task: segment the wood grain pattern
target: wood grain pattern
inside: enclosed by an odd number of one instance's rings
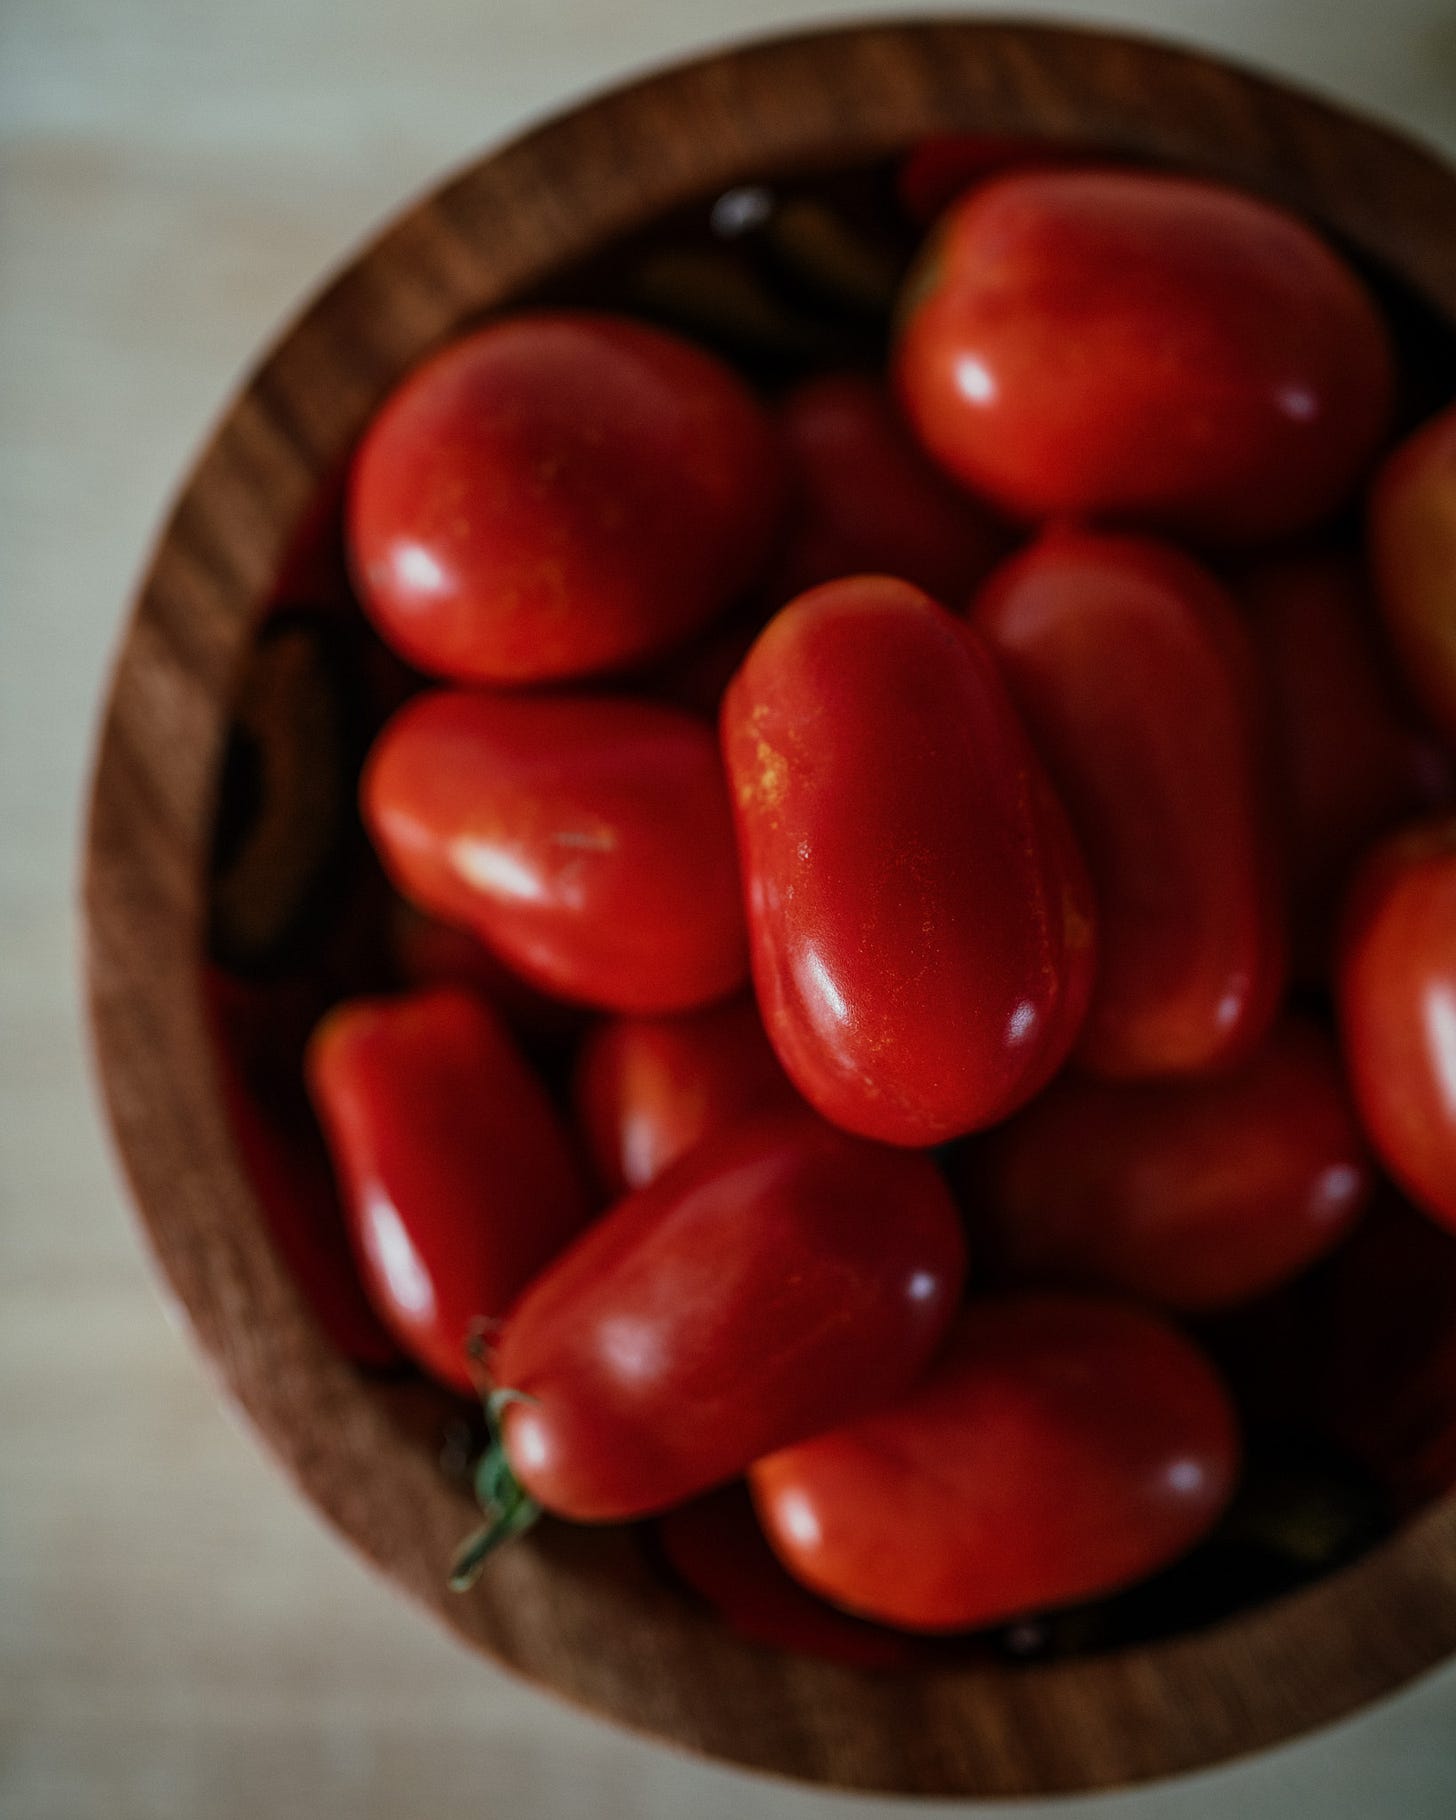
[[[1265,193],[1334,227],[1456,321],[1456,175],[1385,131],[1211,59],[1091,32],[940,22],[844,30],[745,47],[647,79],[568,114],[459,175],[395,223],[306,310],[255,371],[196,465],[161,537],[117,665],[97,766],[85,882],[91,1000],[100,1071],[122,1154],[159,1263],[224,1388],[344,1535],[460,1633],[514,1669],[619,1722],[743,1764],[836,1785],[935,1794],[1023,1794],[1113,1785],[1209,1763],[1322,1723],[1397,1686],[1456,1647],[1456,1503],[1448,1502],[1342,1576],[1206,1634],[1093,1661],[1024,1669],[942,1668],[884,1680],[750,1650],[658,1587],[623,1536],[549,1526],[504,1556],[467,1599],[446,1592],[442,1566],[470,1515],[464,1498],[393,1418],[389,1394],[364,1382],[326,1351],[266,1240],[223,1122],[199,997],[204,860],[231,679],[272,576],[320,478],[338,463],[392,382],[462,322],[672,205],[766,169],[872,158],[930,131],[1035,133],[1183,163]]]

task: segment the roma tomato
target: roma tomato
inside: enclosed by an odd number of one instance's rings
[[[1285,978],[1284,892],[1277,873],[1262,742],[1265,737],[1254,654],[1237,610],[1213,579],[1185,557],[1153,541],[1063,529],[1050,532],[993,576],[975,605],[973,621],[991,645],[1081,839],[1097,889],[1101,936],[1098,975],[1077,1057],[1091,1073],[1129,1079],[1203,1070],[1230,1062],[1257,1045],[1273,1019]]]
[[[890,1408],[759,1461],[749,1474],[753,1497],[770,1542],[793,1575],[842,1608],[908,1629],[933,1632],[972,1628],[1111,1592],[1151,1573],[1186,1551],[1214,1524],[1234,1489],[1240,1450],[1234,1413],[1216,1373],[1194,1346],[1155,1317],[1116,1302],[1047,1294],[970,1305],[935,1365],[910,1394]]]
[[[1198,1081],[1108,1085],[1068,1076],[967,1155],[967,1171],[976,1212],[987,1219],[1000,1257],[1012,1275],[1104,1286],[1180,1309],[1210,1310],[1254,1297],[1301,1271],[1344,1236],[1369,1199],[1374,1177],[1332,1042],[1313,1026],[1292,1021],[1276,1031],[1253,1059],[1236,1072]]]
[[[1306,225],[1266,203],[1215,184],[1173,176],[1094,169],[1013,174],[985,183],[949,211],[908,287],[895,361],[897,383],[911,422],[932,454],[956,477],[1015,516],[1104,515],[1174,530],[1208,542],[1250,543],[1297,531],[1327,516],[1346,499],[1382,439],[1391,411],[1394,358],[1376,305],[1352,271]]]
[[[1337,965],[1337,999],[1346,1060],[1362,1122],[1384,1164],[1413,1200],[1433,1217],[1456,1230],[1456,817],[1415,825],[1375,850],[1358,874],[1346,906]]]
[[[1400,819],[1452,796],[1452,764],[1433,737],[1418,725],[1392,687],[1374,627],[1373,611],[1355,558],[1329,551],[1271,560],[1249,571],[1241,586],[1272,698],[1274,735],[1284,814],[1284,843],[1297,953],[1304,971],[1317,977],[1325,973],[1334,909],[1355,858],[1366,845]]]
[[[885,578],[858,578],[816,589],[782,610],[758,641],[725,697],[722,725],[746,887],[755,983],[767,1031],[791,1079],[819,1110],[846,1129],[904,1145],[929,1145],[999,1120],[1039,1090],[1061,1063],[1077,1034],[1091,988],[1095,915],[1085,869],[1061,808],[1028,744],[990,655],[976,635],[912,586]]]
[[[912,438],[882,382],[865,374],[839,373],[807,380],[787,395],[780,409],[780,422],[797,488],[796,510],[774,580],[779,600],[787,599],[811,587],[850,575],[885,574],[908,581],[941,600],[962,600],[1007,549],[1008,535],[989,510],[974,503],[932,464]]]
[[[364,605],[383,635],[419,668],[458,680],[509,683],[578,676],[617,667],[671,645],[707,622],[752,578],[774,535],[781,502],[781,462],[772,423],[733,371],[703,350],[658,329],[606,315],[558,310],[527,313],[494,323],[447,348],[406,379],[377,416],[356,458],[349,499],[350,554]]]
[[[1409,437],[1387,460],[1372,491],[1369,513],[1369,543],[1378,600],[1411,687],[1448,738],[1456,739],[1456,407],[1454,403]]]
[[[802,1103],[779,1065],[751,998],[674,1018],[614,1020],[600,1024],[585,1038],[575,1069],[575,1096],[579,1117],[599,1179],[613,1193],[643,1187],[708,1134],[756,1111],[790,1107]]]
[[[310,1042],[307,1064],[310,1089],[333,1156],[364,1281],[379,1312],[410,1355],[442,1382],[464,1392],[472,1388],[466,1344],[476,1323],[500,1318],[526,1283],[580,1229],[588,1211],[568,1136],[499,1018],[482,1001],[461,990],[439,989],[408,996],[348,1002],[328,1014]]]
[[[534,1282],[511,1313],[492,1361],[493,1380],[513,1395],[503,1408],[503,1444],[517,1483],[541,1506],[577,1520],[608,1521],[651,1514],[743,1472],[752,1459],[901,1395],[923,1369],[955,1310],[965,1269],[963,1237],[948,1191],[930,1160],[851,1139],[804,1112],[764,1117],[711,1135],[647,1187],[622,1201]]]
[[[430,912],[472,930],[521,974],[548,993],[616,1010],[649,1013],[685,1009],[726,996],[744,980],[747,956],[729,805],[719,757],[709,727],[679,709],[625,698],[566,696],[530,699],[439,691],[408,704],[384,729],[367,762],[361,789],[365,821],[398,890]]]

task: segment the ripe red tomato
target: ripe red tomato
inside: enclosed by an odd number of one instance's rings
[[[989,654],[975,634],[907,583],[862,577],[816,589],[782,610],[758,641],[725,697],[722,727],[746,887],[755,982],[766,1028],[789,1075],[818,1110],[847,1129],[898,1144],[929,1145],[1003,1118],[1038,1090],[1062,1062],[1080,1027],[1093,975],[1094,913],[1085,871],[1062,810],[1031,751]]]
[[[1237,609],[1213,580],[1183,555],[1149,540],[1062,529],[1052,531],[993,575],[975,606],[974,621],[1000,659],[1014,697],[1067,805],[1092,870],[1100,912],[1099,970],[1077,1060],[1103,1077],[1130,1079],[1197,1071],[1228,1063],[1254,1047],[1271,1025],[1285,980],[1284,890],[1277,874],[1255,660]]]
[[[1452,798],[1452,761],[1401,702],[1387,674],[1361,577],[1354,559],[1331,551],[1266,562],[1247,574],[1243,589],[1273,700],[1278,772],[1283,785],[1284,837],[1298,956],[1305,972],[1318,977],[1325,972],[1334,910],[1355,858],[1369,842],[1411,813]]]
[[[930,1160],[851,1139],[803,1111],[768,1116],[712,1134],[647,1187],[622,1201],[533,1283],[513,1310],[492,1361],[493,1381],[520,1396],[503,1408],[504,1445],[518,1483],[544,1507],[580,1521],[608,1521],[655,1513],[743,1471],[758,1456],[901,1395],[924,1367],[956,1308],[965,1266],[962,1232],[949,1193]]]
[[[1369,518],[1370,550],[1378,600],[1411,687],[1446,735],[1456,740],[1456,407],[1453,403],[1406,440],[1385,462],[1371,495]]]
[[[733,371],[701,349],[658,329],[606,315],[558,310],[527,313],[496,322],[449,346],[404,381],[375,419],[357,456],[348,503],[352,562],[366,609],[388,640],[421,669],[462,680],[504,683],[579,676],[625,664],[671,645],[711,619],[753,577],[773,538],[781,502],[781,460],[771,422]]]
[[[575,1068],[575,1097],[580,1120],[599,1179],[612,1194],[643,1187],[708,1134],[757,1111],[792,1107],[802,1103],[784,1074],[766,1036],[751,997],[675,1018],[614,1020],[600,1024],[586,1037]]]
[[[360,1268],[375,1305],[407,1352],[444,1383],[466,1392],[473,1386],[465,1347],[476,1322],[500,1318],[529,1279],[574,1235],[588,1214],[585,1193],[566,1132],[496,1013],[464,990],[439,989],[396,998],[354,1000],[331,1011],[313,1036],[306,1061],[310,1089],[334,1159]]]
[[[748,961],[727,792],[712,732],[700,720],[667,706],[623,698],[576,696],[517,698],[441,690],[412,702],[385,727],[367,762],[362,785],[364,820],[399,890],[432,913],[473,930],[515,969],[549,993],[624,1012],[685,1010],[727,995],[743,981]]]
[[[1250,1299],[1301,1271],[1344,1236],[1373,1191],[1373,1173],[1332,1042],[1313,1026],[1292,1021],[1276,1031],[1253,1059],[1236,1072],[1198,1081],[1108,1085],[1068,1076],[967,1155],[974,1209],[988,1219],[1000,1257],[1013,1275],[1103,1286],[1176,1308],[1207,1310]]]
[[[773,582],[780,601],[828,581],[859,574],[894,575],[943,600],[962,600],[1009,546],[1006,532],[989,510],[972,501],[932,464],[910,435],[882,381],[864,374],[842,372],[805,381],[787,395],[780,409],[780,422],[797,488],[797,508]]]
[[[754,1500],[771,1544],[794,1576],[841,1607],[913,1631],[968,1629],[1107,1593],[1147,1575],[1185,1552],[1214,1524],[1235,1486],[1239,1446],[1233,1409],[1213,1368],[1187,1340],[1155,1317],[1119,1303],[1048,1293],[970,1305],[929,1374],[896,1405],[759,1461],[749,1474]]]
[[[1413,827],[1378,847],[1360,870],[1347,903],[1337,965],[1337,992],[1342,1038],[1356,1102],[1366,1130],[1387,1169],[1425,1212],[1456,1229],[1456,819],[1445,818]]]
[[[1393,388],[1393,358],[1385,325],[1360,280],[1308,226],[1264,202],[1212,183],[1146,173],[1075,169],[1007,175],[978,187],[947,214],[908,289],[894,371],[909,418],[930,451],[960,480],[1020,518],[1106,513],[1218,542],[1250,543],[1295,531],[1327,517],[1348,496],[1387,428]]]

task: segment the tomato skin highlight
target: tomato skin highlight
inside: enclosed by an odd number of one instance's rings
[[[749,582],[770,548],[781,507],[782,464],[771,420],[732,369],[687,341],[640,323],[600,313],[556,310],[523,313],[492,323],[444,349],[403,381],[374,420],[355,459],[348,504],[352,563],[365,608],[384,637],[416,666],[454,680],[506,684],[576,677],[619,667],[665,649],[705,624]]]
[[[1018,519],[1099,515],[1215,543],[1251,544],[1302,530],[1328,516],[1347,498],[1383,436],[1391,413],[1394,361],[1387,329],[1359,278],[1307,225],[1264,202],[1210,182],[1149,173],[1088,169],[1013,174],[988,181],[949,210],[907,288],[893,370],[906,413],[926,447],[956,478]]]
[[[879,576],[832,583],[791,602],[760,637],[725,697],[721,727],[737,822],[756,990],[766,1029],[787,1072],[810,1103],[843,1128],[903,1146],[933,1145],[1004,1117],[1046,1084],[1075,1040],[1091,988],[1095,943],[1094,909],[1084,866],[1062,810],[1023,732],[990,655],[976,634],[910,585]]]
[[[399,997],[355,1000],[335,1008],[313,1034],[306,1059],[309,1087],[333,1157],[361,1275],[379,1313],[407,1353],[442,1382],[467,1394],[474,1387],[465,1347],[476,1323],[500,1318],[529,1279],[577,1233],[588,1215],[588,1198],[567,1137],[542,1087],[518,1053],[504,1023],[483,1001],[462,990],[442,988]]]
[[[990,1224],[998,1257],[1014,1280],[1051,1280],[1112,1290],[1176,1309],[1211,1311],[1261,1295],[1304,1269],[1341,1240],[1369,1201],[1375,1178],[1333,1043],[1312,1024],[1289,1021],[1237,1072],[1194,1081],[1109,1085],[1067,1074],[1014,1119],[967,1150],[966,1171],[975,1208]]]
[[[529,698],[441,690],[413,701],[389,722],[369,755],[360,789],[364,817],[379,854],[401,893],[443,920],[469,928],[529,981],[553,995],[627,1013],[681,1011],[728,995],[745,979],[747,955],[727,792],[711,729],[678,708],[626,698],[569,695]]]
[[[751,997],[674,1018],[612,1020],[596,1027],[585,1039],[576,1062],[574,1093],[579,1119],[600,1182],[614,1194],[643,1187],[708,1134],[754,1112],[803,1104],[776,1060]]]
[[[1233,1493],[1240,1447],[1232,1406],[1211,1364],[1170,1326],[1128,1304],[1044,1293],[975,1304],[966,1309],[934,1366],[911,1392],[892,1407],[759,1461],[749,1475],[755,1504],[772,1546],[795,1577],[844,1609],[910,1630],[934,1632],[973,1628],[1114,1591],[1151,1573],[1187,1550],[1212,1526]]]
[[[581,1521],[610,1521],[655,1513],[744,1471],[752,1459],[898,1396],[923,1369],[953,1315],[965,1272],[964,1242],[953,1201],[930,1159],[856,1141],[804,1112],[768,1116],[712,1134],[649,1185],[619,1203],[534,1282],[515,1306],[491,1362],[494,1382],[531,1400],[507,1402],[502,1415],[505,1447],[517,1480],[544,1508]]]
[[[1369,548],[1378,601],[1411,688],[1449,740],[1456,740],[1456,404],[1452,404],[1419,428],[1388,457],[1371,492],[1368,517]]]
[[[1147,539],[1056,528],[996,572],[974,605],[973,622],[988,640],[1069,813],[1091,868],[1100,912],[1099,972],[1075,1059],[1090,1072],[1108,1079],[1144,1079],[1227,1066],[1257,1047],[1276,1014],[1286,972],[1285,898],[1268,799],[1266,727],[1253,648],[1236,608],[1214,579],[1177,551]]]
[[[1346,1062],[1363,1125],[1386,1168],[1416,1204],[1437,1221],[1456,1231],[1456,817],[1416,824],[1376,848],[1361,868],[1347,900],[1337,964],[1337,1003]]]

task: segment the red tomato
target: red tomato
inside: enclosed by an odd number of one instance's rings
[[[361,1270],[375,1304],[405,1350],[442,1382],[466,1392],[473,1386],[465,1347],[476,1323],[501,1317],[518,1292],[581,1227],[588,1209],[567,1134],[496,1013],[466,991],[440,989],[397,998],[354,1000],[329,1013],[311,1040],[307,1063],[310,1089],[334,1159]]]
[[[580,1120],[600,1180],[613,1193],[643,1187],[710,1133],[755,1112],[801,1104],[769,1044],[753,1000],[746,999],[675,1018],[614,1020],[600,1025],[586,1037],[576,1065],[575,1094]]]
[[[374,421],[357,456],[348,507],[352,560],[367,612],[401,653],[425,670],[463,680],[505,683],[578,676],[617,666],[667,647],[707,622],[752,578],[774,535],[781,497],[781,464],[772,425],[739,378],[716,358],[677,337],[635,322],[585,312],[543,311],[500,320],[451,345],[404,381]]]
[[[1454,403],[1406,440],[1385,463],[1371,495],[1369,519],[1370,550],[1378,600],[1411,687],[1446,735],[1456,740],[1456,407]]]
[[[1101,940],[1098,975],[1077,1058],[1090,1071],[1109,1078],[1136,1078],[1210,1069],[1251,1050],[1271,1025],[1284,980],[1283,890],[1277,879],[1254,658],[1240,615],[1216,583],[1186,557],[1148,540],[1056,529],[996,573],[975,605],[974,622],[989,641],[1080,834],[1098,892]]]
[[[553,1038],[578,1033],[589,1015],[581,1007],[548,997],[507,966],[505,962],[468,931],[428,916],[404,899],[391,893],[385,909],[386,932],[396,983],[409,990],[448,985],[469,988],[502,1012],[511,1027],[529,1038]]]
[[[1050,168],[1071,162],[1079,156],[1073,149],[1030,137],[982,133],[934,134],[920,141],[905,157],[896,176],[901,205],[914,221],[926,226],[970,186],[1014,168]]]
[[[1278,767],[1283,786],[1285,841],[1298,950],[1307,972],[1323,975],[1333,909],[1356,856],[1370,841],[1410,813],[1451,797],[1452,763],[1405,709],[1387,677],[1361,577],[1354,559],[1329,552],[1267,562],[1249,573],[1243,588],[1273,700]]]
[[[529,980],[554,995],[624,1011],[675,1011],[721,998],[741,984],[748,963],[729,808],[720,760],[709,727],[680,710],[635,699],[577,696],[518,698],[441,691],[415,700],[388,724],[369,756],[361,788],[365,822],[400,891],[445,921],[467,926]]]
[[[841,1613],[815,1599],[784,1570],[765,1540],[744,1485],[735,1483],[671,1511],[656,1521],[656,1537],[673,1571],[721,1617],[732,1632],[750,1642],[868,1670],[896,1669],[914,1664],[925,1647],[902,1635],[875,1627]]]
[[[825,1115],[851,1131],[905,1145],[932,1144],[1005,1117],[1046,1083],[1075,1039],[1090,991],[1094,948],[1093,907],[1083,865],[1061,809],[1023,733],[989,654],[977,636],[911,586],[884,578],[859,578],[813,590],[783,610],[760,638],[725,697],[722,726],[747,892],[754,975],[766,1028],[791,1079]]]
[[[1386,1167],[1417,1204],[1437,1219],[1456,1229],[1456,819],[1445,818],[1413,827],[1377,848],[1359,872],[1346,907],[1337,966],[1338,1009],[1348,1069],[1364,1126]]]
[[[1372,1172],[1332,1042],[1313,1026],[1292,1022],[1279,1029],[1241,1071],[1201,1081],[1111,1085],[1066,1076],[967,1157],[977,1211],[989,1218],[1001,1257],[1014,1275],[1101,1285],[1179,1309],[1210,1309],[1249,1299],[1301,1271],[1342,1238],[1371,1196]]]
[[[930,1159],[866,1144],[834,1130],[804,1112],[767,1116],[711,1135],[647,1187],[621,1202],[532,1284],[511,1314],[492,1362],[494,1381],[521,1396],[502,1411],[505,1448],[519,1484],[545,1508],[582,1521],[614,1520],[655,1513],[743,1471],[758,1456],[894,1398],[921,1372],[953,1314],[964,1274],[964,1245],[954,1205]]]
[[[749,1476],[754,1499],[771,1544],[796,1578],[845,1609],[911,1630],[947,1631],[970,1628],[1108,1593],[1147,1575],[1185,1552],[1213,1525],[1235,1487],[1239,1446],[1234,1413],[1217,1375],[1199,1352],[1168,1325],[1129,1306],[1072,1296],[1030,1295],[968,1307],[936,1364],[910,1394],[892,1407],[759,1461]]]
[[[948,213],[909,288],[894,365],[902,400],[925,445],[956,477],[1019,518],[1105,513],[1220,542],[1249,543],[1296,531],[1327,516],[1347,498],[1387,427],[1393,390],[1393,359],[1384,323],[1359,279],[1308,226],[1266,203],[1208,182],[1144,173],[1085,170],[1012,174],[981,185]]]
[[[989,511],[975,504],[930,462],[909,434],[883,382],[864,374],[842,373],[806,380],[786,396],[779,417],[798,491],[797,509],[774,581],[780,601],[819,584],[854,574],[886,574],[911,582],[941,600],[960,600],[982,579],[1009,544],[1006,532]]]

